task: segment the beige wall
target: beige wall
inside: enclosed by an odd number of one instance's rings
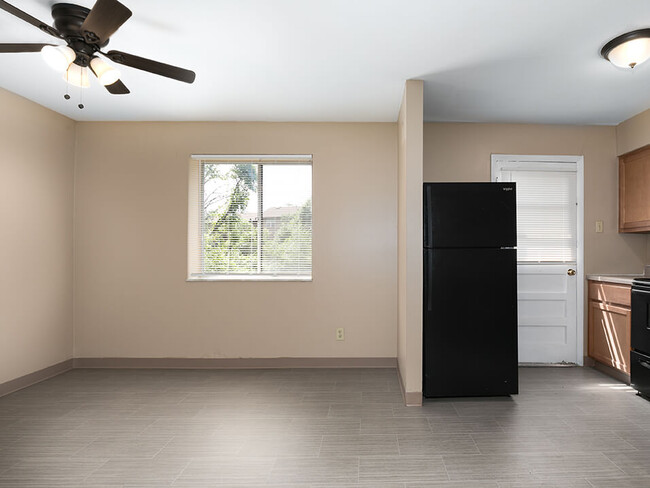
[[[36,104],[4,90],[0,89],[0,107],[3,114],[0,118],[0,221],[3,229],[0,241],[0,366],[0,384],[71,358],[72,354],[72,228],[73,204],[74,122]]]
[[[491,154],[552,155],[584,155],[585,274],[610,273],[624,274],[642,272],[646,257],[646,236],[618,233],[618,167],[616,151],[616,128],[608,126],[576,126],[511,124],[426,123],[424,133],[424,181],[490,181]],[[603,220],[604,233],[595,233],[595,220]],[[587,314],[585,309],[584,318],[586,328]],[[585,350],[587,334],[584,330]]]
[[[398,298],[398,326],[397,337],[398,365],[407,404],[421,404],[422,380],[422,241],[422,210],[423,118],[423,82],[418,80],[410,80],[406,82],[398,120]]]
[[[617,154],[621,155],[644,146],[650,144],[650,110],[646,110],[623,122],[616,127],[616,132]]]
[[[506,124],[426,123],[424,135],[424,181],[490,181],[490,157],[492,153],[534,155],[584,155],[585,217],[585,273],[640,273],[646,260],[646,236],[619,234],[617,229],[618,189],[618,167],[616,149],[616,128],[607,126],[578,126]],[[597,234],[595,228],[595,220],[604,220],[604,232]]]
[[[75,357],[396,357],[397,308],[397,126],[393,123],[299,123],[77,123],[77,141],[75,237]],[[187,182],[189,155],[197,154],[313,154],[313,282],[186,282]],[[335,341],[335,328],[345,326],[345,342]]]
[[[72,357],[73,235],[75,246],[74,356],[85,357],[398,357],[407,392],[421,391],[421,304],[417,303],[421,286],[421,185],[418,179],[417,111],[419,92],[414,88],[411,101],[403,103],[398,124],[142,123],[77,123],[0,89],[0,107],[10,115],[0,118],[0,220],[4,229],[0,247],[3,273],[0,282],[0,336],[11,340],[0,342],[0,383]],[[187,165],[191,153],[314,153],[314,281],[310,283],[186,283]],[[640,271],[650,255],[650,242],[645,235],[617,234],[617,155],[650,143],[650,114],[649,110],[616,127],[437,123],[424,124],[424,181],[489,181],[491,153],[585,155],[585,273],[632,273]],[[334,341],[335,327],[346,327],[346,341]],[[604,220],[605,233],[594,233],[594,220]]]

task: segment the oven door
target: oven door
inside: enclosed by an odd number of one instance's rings
[[[630,358],[631,360],[631,386],[643,395],[650,398],[650,356],[642,355],[632,350]]]
[[[631,293],[631,348],[639,352],[650,356],[650,287],[646,289],[639,287],[633,286]]]

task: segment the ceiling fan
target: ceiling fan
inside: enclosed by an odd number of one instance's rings
[[[111,94],[117,95],[130,93],[129,89],[121,82],[119,72],[103,60],[98,53],[116,63],[191,84],[195,79],[195,72],[115,50],[105,52],[101,50],[108,44],[110,36],[131,17],[132,13],[129,9],[116,0],[97,0],[92,9],[68,3],[59,3],[52,5],[53,26],[48,25],[3,0],[0,0],[0,9],[4,10],[52,36],[65,41],[67,45],[59,45],[43,43],[0,43],[0,53],[41,52],[46,62],[51,66],[64,72],[64,79],[77,86],[85,87],[89,85],[86,67],[92,72]]]

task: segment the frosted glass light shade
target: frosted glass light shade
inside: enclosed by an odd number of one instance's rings
[[[650,58],[650,38],[639,38],[624,43],[616,47],[609,53],[608,58],[615,66],[626,68],[633,68]]]
[[[87,69],[73,63],[68,68],[64,73],[63,78],[69,83],[75,86],[86,88],[90,86]]]
[[[49,66],[59,72],[64,72],[75,59],[76,57],[74,50],[67,46],[44,46],[41,50],[42,57]]]
[[[95,57],[90,60],[90,65],[93,71],[102,85],[110,85],[116,82],[120,77],[120,72],[111,66],[102,59],[98,57]]]
[[[601,53],[602,56],[616,66],[621,68],[632,69],[650,58],[650,27],[629,32],[621,35],[611,40],[602,48]]]

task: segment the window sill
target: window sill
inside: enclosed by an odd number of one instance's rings
[[[312,276],[288,275],[284,276],[260,275],[220,275],[216,276],[202,276],[188,277],[185,282],[309,282],[313,281]]]

